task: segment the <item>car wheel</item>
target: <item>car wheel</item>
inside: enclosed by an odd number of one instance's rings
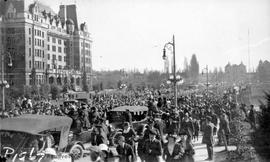
[[[83,147],[80,145],[76,144],[72,146],[69,152],[72,156],[74,160],[77,160],[83,157]]]

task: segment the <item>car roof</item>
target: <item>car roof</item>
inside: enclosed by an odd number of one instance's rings
[[[69,128],[72,122],[72,119],[68,117],[64,116],[55,116],[43,115],[29,114],[25,114],[17,117],[1,119],[0,122],[0,130],[16,131],[28,133],[33,134],[39,134],[44,131],[57,128],[61,128],[66,126]]]
[[[145,106],[119,106],[121,107],[117,107],[111,110],[112,111],[117,111],[115,112],[120,111],[124,111],[129,110],[131,112],[148,111],[148,108]]]

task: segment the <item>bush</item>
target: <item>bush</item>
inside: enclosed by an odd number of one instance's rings
[[[50,85],[48,84],[42,84],[40,87],[40,93],[41,97],[48,99],[50,92]]]
[[[258,114],[258,128],[254,133],[253,139],[254,141],[254,145],[258,153],[262,156],[269,159],[270,157],[270,153],[269,155],[270,149],[270,123],[270,93],[265,93],[265,96],[267,103],[266,105],[261,105],[261,112],[262,113]]]
[[[242,161],[240,160],[246,161],[251,160],[255,158],[255,151],[254,151],[249,143],[250,141],[250,127],[249,123],[245,122],[244,119],[245,119],[239,107],[236,107],[236,108],[232,110],[232,120],[230,124],[231,130],[231,135],[230,144],[232,144],[236,146],[236,150],[234,151],[230,151],[229,150],[227,159],[231,161]]]
[[[51,84],[51,91],[52,99],[56,99],[60,97],[60,89],[57,85],[53,84],[52,86]]]

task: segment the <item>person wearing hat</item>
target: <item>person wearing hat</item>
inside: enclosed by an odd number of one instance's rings
[[[146,128],[148,129],[145,130],[144,137],[145,139],[149,139],[149,135],[151,130],[152,130],[156,133],[156,137],[159,141],[161,139],[161,135],[159,134],[161,134],[159,130],[158,129],[153,126],[155,126],[155,122],[154,119],[150,119],[148,122],[148,124]]]
[[[129,122],[124,122],[124,126],[123,126],[124,128],[122,134],[125,138],[126,139],[126,143],[130,144],[133,148],[135,151],[135,144],[134,139],[136,135],[136,133],[132,127],[130,126]]]
[[[51,148],[46,148],[44,152],[45,155],[44,156],[41,160],[41,162],[53,162],[57,155],[55,149]]]
[[[93,132],[92,130],[91,136],[92,142],[91,140],[92,145],[94,145],[107,144],[108,140],[107,137],[107,133],[104,131],[103,126],[100,122],[99,124],[99,121],[95,121],[97,122],[94,124]]]
[[[206,119],[206,124],[205,128],[203,132],[203,137],[202,142],[204,145],[205,143],[207,147],[208,157],[206,160],[213,160],[213,146],[214,142],[213,135],[214,124],[210,122],[212,121],[210,120],[212,120],[210,116],[207,116]]]
[[[166,131],[168,134],[172,134],[176,133],[178,124],[176,121],[174,121],[172,116],[169,116],[169,119],[167,123],[166,124]]]
[[[181,160],[184,154],[184,150],[183,146],[176,142],[177,137],[176,135],[168,134],[167,138],[168,142],[165,145],[163,149],[163,158],[165,161],[166,162],[175,162],[180,161],[180,158]]]
[[[195,153],[194,147],[190,140],[187,140],[188,136],[187,132],[183,131],[182,130],[179,134],[180,138],[179,144],[183,147],[184,151],[183,158],[182,156],[182,161],[189,162],[194,162],[195,160],[194,161],[194,156],[193,156]]]
[[[156,131],[152,130],[150,130],[149,133],[149,139],[146,140],[145,143],[146,158],[145,161],[148,162],[156,162],[161,160],[162,151],[162,147],[161,142],[160,140],[156,139]]]
[[[138,131],[137,135],[140,137],[136,138],[136,142],[138,143],[137,148],[137,152],[139,159],[140,157],[141,162],[145,162],[145,156],[146,158],[145,149],[145,143],[146,139],[144,138],[145,128],[146,127],[142,126],[142,130],[140,131]]]
[[[125,142],[125,137],[121,135],[121,136],[118,137],[118,147],[117,145],[116,150],[119,156],[119,162],[134,162],[135,160],[135,156],[134,151],[131,145],[130,145],[126,143]]]
[[[187,141],[188,140],[192,141],[193,136],[194,132],[194,125],[192,121],[190,120],[189,115],[188,113],[185,113],[183,122],[181,124],[181,129],[187,133],[188,137]]]

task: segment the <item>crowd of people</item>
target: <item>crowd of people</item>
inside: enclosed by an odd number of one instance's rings
[[[33,101],[25,98],[19,99],[13,103],[12,109],[8,112],[3,113],[4,116],[11,117],[26,114],[55,115],[68,116],[73,119],[71,129],[75,135],[79,135],[83,130],[92,130],[91,137],[91,141],[92,145],[100,146],[102,153],[97,156],[90,156],[94,162],[99,156],[99,161],[108,161],[110,154],[109,150],[104,145],[109,146],[109,135],[111,131],[108,120],[111,117],[109,111],[116,107],[127,105],[134,106],[145,106],[149,108],[146,122],[139,130],[132,125],[134,114],[128,110],[124,113],[125,117],[122,124],[122,130],[121,134],[117,139],[117,145],[116,149],[120,162],[132,162],[139,158],[143,162],[159,161],[162,159],[168,162],[181,161],[186,162],[190,162],[194,161],[194,156],[195,152],[193,143],[198,140],[201,132],[203,135],[202,143],[207,144],[208,160],[213,160],[213,147],[215,143],[214,135],[218,135],[218,141],[217,145],[224,145],[227,151],[230,139],[230,123],[233,109],[237,106],[234,93],[230,93],[219,95],[212,93],[201,92],[191,93],[185,96],[180,96],[177,101],[179,106],[175,107],[173,96],[163,95],[158,91],[145,93],[133,92],[127,95],[121,94],[108,94],[96,95],[92,97],[91,103],[77,104],[71,104],[66,107],[62,105],[58,106],[52,105],[50,100]]]

